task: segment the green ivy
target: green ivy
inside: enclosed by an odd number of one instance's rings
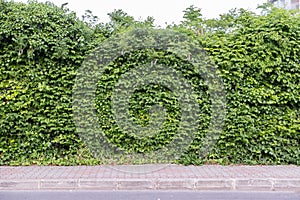
[[[57,163],[55,160],[76,157],[80,150],[79,148],[82,144],[78,136],[74,135],[75,127],[72,118],[72,109],[71,100],[73,81],[76,74],[76,70],[81,64],[88,50],[87,46],[93,39],[93,31],[77,19],[74,13],[64,10],[49,3],[43,4],[32,1],[28,4],[7,2],[0,3],[0,104],[0,164],[28,164],[35,163],[46,164]],[[71,162],[67,159],[66,163]]]
[[[211,152],[204,157],[200,156],[203,139],[206,135],[210,120],[210,101],[207,89],[201,77],[197,76],[191,65],[174,55],[167,52],[152,49],[136,51],[123,55],[107,66],[105,73],[98,82],[95,102],[100,125],[105,131],[105,135],[112,144],[129,152],[149,152],[162,147],[170,142],[176,132],[180,118],[180,105],[170,90],[156,84],[141,86],[131,97],[129,114],[138,125],[146,126],[151,118],[149,111],[152,105],[159,104],[167,110],[166,121],[160,135],[138,139],[118,129],[112,115],[110,101],[113,88],[121,75],[141,64],[154,60],[159,64],[170,66],[181,72],[195,89],[201,110],[199,118],[200,125],[192,143],[181,157],[171,162],[186,164],[219,163],[226,164],[300,164],[300,18],[299,11],[290,11],[274,8],[267,9],[261,16],[245,10],[231,11],[217,20],[203,20],[199,9],[191,6],[184,12],[185,20],[181,25],[167,27],[189,35],[198,43],[202,45],[217,66],[225,85],[227,95],[226,116],[224,129]],[[82,164],[91,165],[111,162],[100,157],[95,158],[76,133],[73,119],[72,92],[77,70],[90,52],[105,39],[126,30],[129,26],[153,27],[153,19],[144,22],[137,22],[121,10],[110,13],[111,22],[107,24],[92,24],[80,21],[74,13],[63,7],[58,7],[50,3],[39,3],[30,0],[29,4],[0,1],[0,165],[75,165]],[[135,159],[130,163],[139,163]],[[120,159],[119,163],[128,162]]]

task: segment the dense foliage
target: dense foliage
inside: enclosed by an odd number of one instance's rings
[[[275,8],[271,10],[265,10],[266,15],[258,16],[242,10],[234,20],[234,26],[230,27],[230,33],[223,34],[220,30],[216,30],[216,34],[210,34],[204,45],[209,53],[220,69],[226,84],[227,98],[227,119],[225,129],[219,140],[215,154],[210,155],[225,162],[258,164],[277,163],[292,163],[299,164],[300,160],[300,82],[300,22],[299,11],[291,12]]]
[[[180,105],[169,90],[155,85],[141,87],[132,97],[129,113],[138,123],[147,125],[150,116],[148,111],[152,105],[157,103],[166,108],[169,122],[162,133],[150,138],[137,139],[119,131],[114,123],[110,109],[111,89],[122,74],[140,63],[156,60],[161,64],[173,66],[176,70],[181,71],[197,90],[199,104],[202,108],[200,120],[201,124],[193,142],[179,159],[173,161],[185,164],[198,164],[210,162],[216,162],[225,164],[234,163],[261,164],[300,164],[300,64],[299,60],[300,50],[300,11],[288,11],[263,5],[261,16],[242,9],[233,10],[217,19],[203,19],[200,10],[192,6],[184,10],[184,21],[179,25],[171,25],[166,28],[175,30],[188,35],[206,50],[211,59],[217,66],[225,85],[227,96],[226,115],[224,129],[212,151],[203,158],[199,154],[210,117],[210,105],[209,96],[201,78],[193,76],[194,72],[188,70],[190,66],[187,62],[165,51],[146,50],[136,51],[118,58],[108,66],[106,73],[98,83],[96,103],[100,125],[105,128],[108,139],[117,146],[129,151],[146,152],[162,147],[172,139],[180,111]],[[81,22],[75,14],[64,7],[58,7],[50,3],[39,3],[32,1],[27,4],[8,2],[0,2],[0,165],[56,164],[61,165],[86,164],[97,164],[111,161],[94,157],[76,132],[73,118],[72,101],[72,91],[77,71],[88,54],[105,39],[126,31],[130,27],[140,27],[153,28],[153,17],[141,22],[136,20],[119,9],[109,14],[111,21],[107,23],[99,23],[89,10]]]
[[[80,146],[80,139],[74,135],[74,125],[72,119],[71,98],[73,81],[77,68],[81,65],[87,50],[87,46],[92,40],[93,31],[84,24],[76,19],[76,15],[51,4],[38,4],[34,2],[28,4],[8,2],[0,3],[0,50],[0,87],[1,91],[0,124],[0,164],[28,164],[32,162],[42,162],[59,159],[77,154]]]

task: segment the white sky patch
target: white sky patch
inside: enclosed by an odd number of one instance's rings
[[[267,2],[267,0],[86,0],[82,1],[76,0],[48,0],[58,6],[64,3],[68,3],[67,7],[71,10],[76,12],[80,18],[84,14],[85,10],[91,10],[94,15],[98,16],[101,22],[108,22],[109,18],[106,14],[111,12],[115,9],[121,9],[136,19],[146,19],[148,15],[154,17],[155,21],[155,24],[163,26],[167,23],[169,24],[173,23],[178,23],[183,20],[183,10],[192,5],[202,9],[202,13],[205,18],[217,18],[220,14],[228,12],[228,10],[235,8],[245,8],[254,11],[258,5]],[[27,2],[27,0],[14,0],[17,2]],[[47,0],[38,0],[41,2],[46,2]]]

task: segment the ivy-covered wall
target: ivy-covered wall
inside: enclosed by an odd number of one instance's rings
[[[235,30],[232,34],[221,34],[208,39],[205,44],[207,50],[220,69],[225,82],[228,100],[227,105],[227,120],[224,132],[221,136],[214,156],[223,161],[237,163],[266,164],[269,163],[290,163],[299,164],[300,160],[299,154],[300,152],[300,25],[299,10],[293,14],[284,10],[274,8],[266,15],[260,16],[250,15],[247,13],[241,15],[238,20],[242,21],[243,25]]]
[[[204,159],[199,156],[202,138],[210,118],[209,105],[209,97],[201,79],[190,81],[199,87],[198,98],[202,105],[202,116],[199,120],[202,126],[195,135],[195,139],[184,154],[176,162],[187,164],[200,164],[209,162],[227,164],[235,163],[256,164],[300,164],[300,41],[300,18],[299,11],[289,11],[273,8],[263,15],[257,15],[247,11],[231,13],[217,21],[198,20],[196,25],[190,18],[181,25],[167,28],[176,30],[189,35],[204,48],[212,60],[217,65],[224,83],[227,95],[226,115],[224,129],[212,151]],[[98,164],[110,161],[94,158],[75,130],[72,107],[72,91],[77,71],[86,57],[103,39],[123,31],[129,25],[142,25],[121,12],[120,16],[125,20],[113,21],[105,25],[99,24],[95,26],[78,20],[75,14],[66,9],[57,7],[49,3],[43,4],[34,2],[27,4],[8,2],[1,2],[0,8],[0,165],[56,164],[61,165],[88,164]],[[170,91],[154,86],[147,86],[138,91],[131,99],[131,115],[138,123],[147,124],[149,117],[147,106],[160,101],[162,105],[167,107],[170,124],[175,122],[174,127],[170,125],[163,135],[140,141],[131,138],[124,134],[115,134],[115,126],[106,126],[107,137],[119,147],[137,152],[150,151],[163,145],[171,140],[176,121],[180,112],[180,106]],[[138,62],[156,59],[163,64],[177,66],[176,70],[183,70],[192,79],[193,75],[187,70],[189,66],[177,57],[161,51],[154,52],[150,50],[135,52],[129,56],[120,57],[112,64],[103,79],[99,80],[96,101],[101,126],[112,124],[109,111],[110,105],[107,99],[111,94],[104,92],[112,87],[119,75]],[[185,14],[196,12],[192,7]],[[151,27],[148,22],[143,25]]]
[[[46,160],[54,160],[59,158],[76,154],[79,146],[79,139],[74,133],[75,128],[72,118],[72,111],[71,100],[73,81],[76,74],[76,69],[81,65],[87,50],[87,46],[92,40],[93,31],[82,22],[78,21],[74,13],[69,13],[51,4],[42,4],[32,3],[28,4],[8,2],[0,4],[0,97],[1,101],[0,114],[0,164],[28,164],[35,160],[40,163]]]

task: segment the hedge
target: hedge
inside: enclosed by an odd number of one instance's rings
[[[88,44],[92,41],[93,31],[82,22],[78,20],[74,13],[62,9],[50,3],[45,4],[33,2],[28,4],[8,2],[2,2],[0,6],[0,74],[1,107],[0,112],[0,164],[12,164],[51,163],[61,159],[71,157],[80,153],[80,138],[74,135],[75,128],[72,118],[72,88],[77,69],[81,64],[88,49]]]
[[[300,64],[299,60],[300,50],[300,18],[299,11],[289,11],[273,8],[267,14],[259,15],[246,11],[239,13],[235,18],[236,25],[227,30],[214,28],[202,35],[187,27],[182,26],[169,28],[191,36],[198,44],[204,48],[218,69],[226,90],[226,114],[225,123],[215,145],[208,154],[201,155],[201,150],[211,116],[211,101],[202,77],[192,70],[191,64],[182,58],[159,49],[137,50],[119,57],[107,67],[104,75],[98,82],[95,102],[100,126],[104,128],[109,141],[126,152],[149,152],[161,148],[173,140],[180,117],[180,105],[170,90],[155,84],[141,87],[130,99],[129,115],[138,123],[145,126],[151,121],[149,110],[155,104],[159,104],[166,109],[167,122],[162,134],[140,139],[135,138],[118,129],[112,116],[111,105],[111,92],[119,77],[127,71],[138,66],[137,64],[157,59],[158,64],[170,66],[182,73],[195,89],[201,112],[198,131],[194,133],[194,140],[181,156],[168,162],[187,164],[217,163],[226,164],[300,164]],[[76,76],[85,59],[101,41],[107,37],[108,31],[99,26],[92,26],[79,20],[74,13],[49,3],[38,3],[33,1],[27,4],[8,2],[0,3],[0,155],[0,165],[28,165],[32,164],[49,165],[66,165],[112,163],[137,163],[141,161],[127,159],[111,160],[105,156],[95,156],[76,131],[72,98]],[[111,31],[111,37],[117,33]],[[125,29],[117,29],[122,33]]]

